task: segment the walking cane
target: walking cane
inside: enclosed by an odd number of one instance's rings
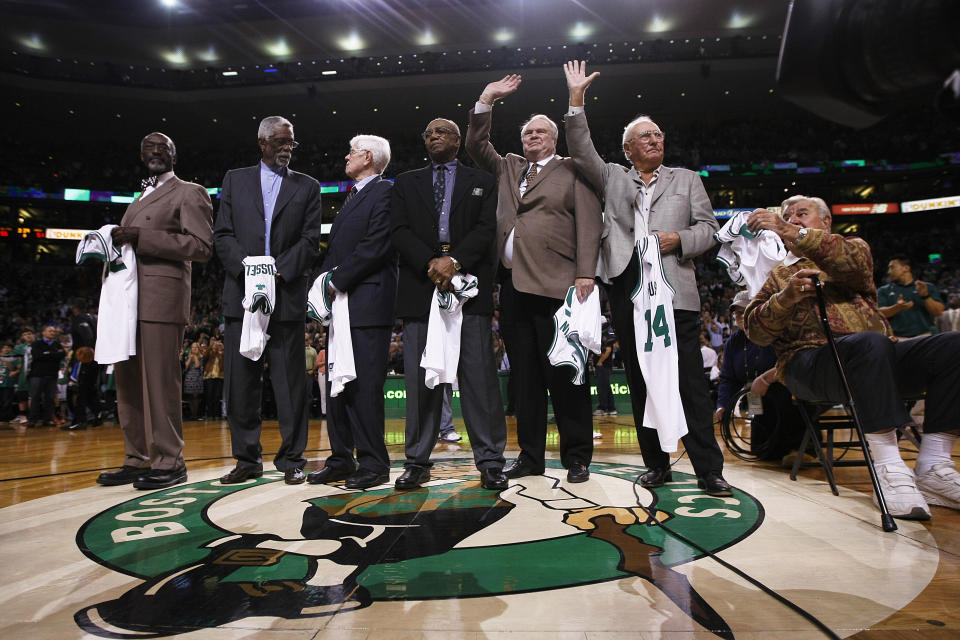
[[[867,445],[863,428],[855,403],[852,392],[841,361],[837,345],[828,321],[822,283],[816,275],[810,275],[815,288],[820,319],[829,344],[847,397],[847,401],[862,447],[864,457],[881,513],[881,523],[883,531],[890,532],[898,530],[894,520],[890,514],[875,470],[873,466],[873,461]]]

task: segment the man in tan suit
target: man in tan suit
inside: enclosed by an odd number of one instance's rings
[[[137,489],[158,489],[185,482],[187,477],[183,456],[180,352],[190,308],[191,261],[208,261],[212,253],[212,208],[209,196],[202,186],[180,180],[173,172],[176,156],[175,144],[168,136],[154,131],[142,140],[140,157],[151,177],[144,181],[142,195],[127,208],[120,225],[111,233],[115,245],[132,244],[137,258],[138,304],[136,355],[116,364],[118,414],[125,443],[125,460],[121,469],[100,474],[96,482],[103,485],[133,484]]]
[[[574,286],[581,301],[593,291],[599,251],[602,222],[600,202],[588,184],[576,173],[571,159],[556,155],[557,125],[544,115],[534,115],[520,128],[524,155],[500,155],[490,142],[492,104],[518,90],[521,76],[509,75],[486,86],[470,116],[465,148],[479,167],[498,177],[498,197],[496,242],[499,272],[501,313],[500,322],[517,387],[517,435],[522,454],[503,472],[511,479],[544,472],[548,388],[552,399],[560,440],[561,457],[569,482],[586,482],[592,455],[592,414],[588,385],[572,385],[568,373],[550,365],[547,356],[554,334],[553,315],[561,305],[570,286]]]

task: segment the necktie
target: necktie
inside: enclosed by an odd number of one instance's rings
[[[141,180],[141,191],[145,190],[149,187],[156,187],[158,180],[159,176],[153,175],[149,177]]]
[[[344,202],[344,207],[355,197],[357,193],[357,188],[355,184],[350,190]]]
[[[538,173],[539,166],[537,163],[533,163],[527,175],[527,183],[528,189],[532,183],[535,179]]]
[[[435,207],[438,217],[442,212],[445,195],[445,166],[441,164],[437,168],[437,176],[434,185],[434,199]]]

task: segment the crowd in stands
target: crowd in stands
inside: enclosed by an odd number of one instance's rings
[[[798,112],[797,117],[769,119],[756,118],[714,123],[673,124],[666,118],[660,123],[668,137],[664,164],[696,169],[709,165],[733,165],[734,173],[753,170],[752,164],[772,167],[774,162],[796,162],[801,166],[850,159],[897,164],[934,161],[943,154],[960,152],[960,130],[923,108],[890,117],[868,130],[857,131]],[[135,140],[123,144],[109,140],[86,147],[79,153],[74,143],[63,140],[40,145],[16,137],[33,132],[8,132],[2,142],[8,147],[21,150],[15,157],[0,158],[1,183],[53,192],[66,187],[121,191],[137,191],[142,172]],[[227,147],[220,145],[200,146],[195,142],[178,147],[178,175],[208,187],[219,187],[227,169],[255,164],[259,156],[252,131],[246,142]],[[297,130],[300,147],[296,150],[293,165],[323,182],[345,181],[343,155],[352,132],[340,135]],[[390,139],[393,155],[384,177],[391,178],[407,170],[422,167],[427,161],[421,141],[414,131],[377,131]],[[608,161],[624,162],[620,135],[623,122],[592,122],[593,142]],[[506,151],[519,151],[520,141],[514,128],[496,126],[493,136]],[[915,124],[922,120],[930,126],[921,130]],[[566,153],[562,139],[557,152]],[[464,153],[461,161],[471,164]]]

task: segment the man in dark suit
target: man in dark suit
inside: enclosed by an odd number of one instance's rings
[[[723,455],[714,434],[712,402],[703,372],[703,361],[700,349],[700,302],[693,259],[716,245],[713,235],[719,228],[707,193],[698,174],[686,169],[663,167],[664,134],[651,119],[642,115],[627,125],[623,134],[623,150],[632,168],[611,162],[605,164],[593,146],[583,106],[584,91],[598,74],[586,75],[585,63],[572,61],[565,66],[571,108],[566,117],[567,144],[577,168],[605,198],[604,229],[598,274],[604,283],[610,283],[609,296],[615,330],[621,344],[638,439],[647,472],[641,478],[642,487],[656,488],[672,480],[669,455],[662,450],[656,429],[642,427],[647,389],[653,382],[644,380],[637,357],[632,295],[639,278],[636,242],[648,234],[657,234],[665,276],[676,291],[673,302],[678,354],[679,392],[689,433],[682,440],[697,476],[699,487],[712,496],[730,496],[732,489],[722,476]]]
[[[496,183],[490,174],[459,164],[456,158],[460,145],[460,128],[452,121],[439,118],[431,121],[422,135],[432,164],[396,177],[391,206],[393,241],[401,256],[396,316],[403,319],[406,396],[406,469],[396,482],[397,489],[415,489],[430,478],[430,455],[440,432],[441,410],[446,385],[439,384],[431,390],[425,386],[425,371],[419,364],[426,343],[430,305],[436,289],[449,290],[451,278],[459,272],[477,277],[479,294],[463,305],[458,373],[463,415],[483,487],[494,490],[506,489],[508,481],[503,472],[506,424],[493,355],[491,324],[493,309],[493,243],[496,226]]]
[[[307,442],[308,418],[304,329],[309,272],[319,254],[321,211],[319,183],[311,177],[288,169],[296,145],[292,123],[278,115],[263,119],[257,135],[263,159],[255,166],[228,171],[224,178],[220,207],[214,231],[216,249],[226,271],[223,291],[225,394],[234,456],[237,461],[235,468],[219,480],[226,485],[262,476],[260,408],[264,362],[268,364],[275,398],[282,441],[273,463],[284,474],[287,485],[305,482],[303,453]],[[275,299],[267,330],[269,337],[262,355],[255,361],[240,354],[243,318],[244,276],[243,260],[249,256],[272,256],[275,260]]]
[[[390,160],[390,147],[387,139],[370,135],[359,135],[352,138],[346,160],[346,174],[356,182],[332,226],[322,272],[334,270],[329,287],[331,297],[344,294],[348,296],[351,338],[357,378],[347,383],[337,396],[330,396],[331,384],[329,372],[327,378],[328,405],[326,421],[332,450],[323,469],[311,473],[307,480],[314,485],[345,479],[347,488],[364,489],[383,484],[388,480],[390,463],[384,440],[385,418],[383,387],[385,382],[397,283],[397,264],[396,253],[390,242],[390,206],[391,184],[380,177]],[[332,365],[330,345],[327,346],[327,362]]]
[[[180,180],[173,172],[177,152],[173,141],[163,133],[154,132],[142,139],[140,157],[150,174],[138,199],[129,205],[119,226],[111,232],[114,245],[132,244],[136,254],[138,295],[136,355],[115,365],[115,378],[117,382],[117,409],[125,444],[125,460],[121,469],[100,474],[96,482],[103,485],[133,484],[137,489],[158,489],[185,482],[187,477],[183,456],[180,353],[185,326],[189,320],[191,285],[191,262],[206,262],[212,255],[212,208],[209,196],[202,186]]]
[[[584,300],[594,289],[602,222],[599,200],[588,184],[575,171],[572,160],[556,155],[557,125],[544,115],[535,115],[520,128],[524,155],[501,156],[490,142],[492,103],[517,91],[521,80],[520,75],[509,75],[486,86],[470,116],[465,147],[478,166],[498,177],[497,251],[501,272],[501,326],[517,387],[517,432],[522,454],[504,471],[510,479],[544,472],[547,392],[549,388],[560,436],[561,462],[568,470],[568,482],[584,482],[590,477],[588,467],[592,458],[592,413],[588,385],[572,385],[566,372],[550,365],[547,356],[554,334],[553,315],[560,306],[570,286],[575,286],[579,300]]]

